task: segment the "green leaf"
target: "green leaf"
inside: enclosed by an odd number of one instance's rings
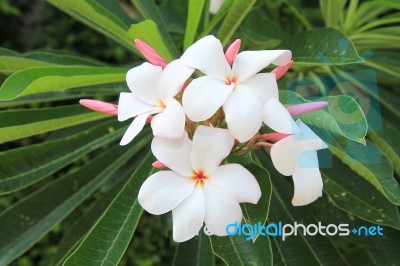
[[[327,27],[337,27],[339,22],[343,19],[343,15],[344,7],[346,3],[346,0],[320,0],[320,4],[322,15],[323,18]]]
[[[184,266],[188,265],[205,266],[211,266],[215,265],[215,258],[212,252],[210,241],[209,237],[202,232],[200,232],[198,236],[187,241],[182,243],[178,244],[175,250],[174,258],[172,264],[174,266]]]
[[[218,39],[220,39],[223,46],[226,46],[239,26],[246,16],[250,11],[251,7],[255,4],[256,0],[237,0],[233,2],[233,3],[228,13],[225,18],[222,22],[221,26],[218,31],[217,35]]]
[[[335,145],[330,146],[330,149],[334,155],[338,157],[342,162],[346,164],[354,171],[361,176],[375,187],[391,202],[397,205],[400,205],[400,187],[393,175],[393,166],[389,159],[376,148],[371,142],[367,142],[368,146],[364,146],[356,144],[346,148],[336,142]]]
[[[345,137],[365,145],[365,138],[368,129],[368,125],[364,114],[361,108],[358,104],[352,97],[345,95],[340,95],[338,96],[327,96],[328,104],[327,111],[322,110],[298,116],[301,120],[309,125],[315,126]],[[287,102],[291,104],[297,104],[295,103],[305,102],[304,98],[293,92],[287,91]]]
[[[121,174],[121,178],[123,182],[119,181],[117,182],[113,180],[113,183],[117,183],[111,190],[106,192],[101,198],[94,202],[73,224],[64,234],[62,239],[57,245],[57,251],[54,255],[52,259],[52,265],[62,265],[63,261],[75,250],[86,234],[94,225],[97,220],[101,217],[106,209],[115,197],[118,194],[128,178],[129,178],[135,167],[131,167],[126,171]],[[136,167],[136,164],[132,164],[132,165]]]
[[[259,237],[255,243],[251,242],[251,236],[247,241],[245,236],[237,236],[225,236],[223,237],[211,236],[212,249],[215,255],[219,257],[228,265],[272,265],[272,252],[270,242],[268,237]]]
[[[338,30],[330,28],[319,28],[302,32],[289,37],[282,42],[279,46],[280,49],[288,49],[292,51],[293,57],[295,64],[320,65],[337,65],[352,64],[362,62],[362,60],[359,55],[352,42],[345,34]],[[347,45],[342,47],[341,44],[345,44]]]
[[[151,20],[145,20],[141,22],[132,25],[127,33],[131,40],[139,39],[143,41],[149,45],[161,55],[161,57],[167,61],[171,61],[176,58],[173,53],[172,54],[163,38],[163,37],[158,30],[157,25]]]
[[[157,5],[154,0],[131,0],[131,1],[139,11],[145,19],[153,21],[158,28],[160,36],[163,41],[163,45],[167,47],[169,54],[173,57],[177,55],[177,51],[173,41],[167,30],[167,26],[163,18]],[[157,52],[160,47],[156,46],[152,46]],[[170,60],[170,58],[166,58],[164,59]]]
[[[262,45],[261,47],[275,47],[284,39],[288,37],[287,33],[281,29],[279,25],[265,14],[262,9],[258,8],[253,8],[250,12],[244,21],[241,27],[247,37],[255,44]]]
[[[82,156],[119,138],[125,130],[124,123],[114,122],[106,122],[98,126],[74,135],[64,138],[10,150],[5,151],[0,153],[0,161],[2,162],[0,166],[0,195],[24,188],[48,176]]]
[[[65,261],[64,265],[117,265],[126,249],[134,232],[143,211],[142,207],[139,205],[137,197],[140,187],[144,181],[154,170],[151,164],[154,158],[149,151],[143,158],[124,187],[114,200],[100,219],[87,235],[77,249]]]
[[[400,136],[400,131],[396,128],[397,127],[382,117],[382,122],[383,126],[381,130],[377,131],[369,131],[368,135],[374,143],[385,153],[392,163],[394,167],[395,172],[400,176],[400,145],[398,145],[398,136]]]
[[[63,91],[49,92],[33,94],[19,97],[19,98],[9,101],[0,101],[0,108],[16,106],[30,104],[33,106],[38,103],[63,101],[69,99],[79,99],[88,98],[92,99],[95,98],[103,100],[105,99],[113,98],[121,92],[125,92],[129,90],[126,84],[120,83],[115,84],[101,85],[79,88],[74,88]],[[78,100],[74,101],[78,103]]]
[[[20,255],[51,230],[54,225],[60,222],[105,182],[114,175],[116,171],[120,169],[139,148],[143,146],[143,141],[129,149],[117,147],[109,151],[98,157],[88,164],[84,166],[78,171],[64,176],[48,184],[39,190],[29,195],[0,214],[0,222],[2,229],[0,232],[0,265],[6,265]]]
[[[63,51],[37,51],[25,53],[22,54],[0,47],[0,72],[6,73],[10,73],[27,68],[32,67],[44,66],[59,65],[81,65],[100,66],[104,64],[92,59],[81,56],[70,54]]]
[[[397,207],[390,202],[375,188],[361,177],[356,174],[347,166],[339,161],[338,159],[334,158],[331,168],[322,169],[324,180],[324,190],[330,197],[335,206],[364,220],[374,223],[391,226],[396,228],[400,228],[400,217]]]
[[[236,163],[241,165],[251,172],[256,179],[260,187],[262,195],[260,199],[257,204],[246,203],[242,203],[241,206],[243,213],[243,218],[245,223],[252,224],[256,224],[259,222],[263,225],[266,223],[269,209],[272,190],[271,187],[272,187],[269,174],[267,170],[255,162],[254,158],[255,154],[251,153],[243,157],[231,156],[227,158],[230,163]],[[253,242],[259,237],[259,233],[253,235]]]
[[[79,66],[55,66],[53,67],[43,67],[29,68],[14,73],[9,76],[0,88],[0,100],[10,100],[24,95],[47,92],[54,91],[60,91],[76,87],[82,87],[92,85],[116,83],[125,81],[126,69],[120,68],[101,67]]]
[[[185,50],[194,42],[195,38],[198,28],[203,10],[205,2],[205,0],[191,0],[189,1],[189,5],[188,16],[186,26],[184,41],[184,48]]]
[[[21,110],[9,110],[0,112],[0,129],[2,133],[0,136],[0,144],[6,142],[23,138],[47,132],[54,130],[76,125],[96,120],[107,117],[107,115],[89,110],[79,105],[73,105],[71,106],[65,106],[35,109],[33,108]]]
[[[126,32],[130,24],[126,24],[126,19],[121,19],[120,13],[115,14],[109,7],[107,8],[94,0],[86,0],[82,1],[70,0],[46,0],[51,4],[85,24],[115,41],[126,48],[137,53],[138,51],[132,43],[132,41],[126,33]],[[110,2],[114,2],[114,6],[116,1],[107,1]]]

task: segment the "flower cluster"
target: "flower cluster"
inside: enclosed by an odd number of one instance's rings
[[[244,51],[239,53],[240,40],[236,41],[224,52],[220,41],[212,36],[206,36],[187,49],[180,58],[168,63],[154,50],[140,40],[136,40],[137,47],[150,62],[142,64],[129,70],[126,77],[127,84],[131,92],[121,92],[118,106],[91,100],[81,100],[81,104],[94,110],[116,115],[120,121],[134,118],[119,144],[125,145],[132,141],[143,128],[146,122],[150,122],[154,137],[151,147],[153,154],[159,160],[152,165],[157,168],[169,168],[151,175],[143,184],[138,195],[139,204],[148,212],[157,215],[163,214],[172,210],[173,222],[173,237],[176,242],[185,241],[198,234],[204,223],[210,233],[220,236],[226,235],[225,227],[229,224],[242,221],[242,211],[239,204],[244,202],[257,204],[261,196],[260,186],[252,173],[239,164],[228,164],[225,159],[231,153],[242,155],[260,147],[269,148],[273,165],[282,175],[293,176],[295,190],[292,204],[297,206],[311,203],[322,195],[322,182],[316,151],[327,147],[325,143],[306,125],[301,120],[294,121],[292,116],[318,110],[326,106],[326,101],[293,106],[286,108],[279,100],[277,81],[291,66],[291,52],[287,50]],[[271,72],[260,72],[271,64],[278,66]],[[263,124],[269,133],[259,133]]]

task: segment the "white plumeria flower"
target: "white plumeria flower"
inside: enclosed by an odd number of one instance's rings
[[[224,0],[210,0],[209,12],[212,14],[216,14],[224,2]]]
[[[323,184],[319,167],[317,154],[317,150],[328,148],[327,144],[322,140],[306,125],[300,120],[296,121],[300,131],[279,141],[272,146],[271,151],[271,159],[276,169],[282,174],[286,176],[293,175],[294,189],[294,196],[291,203],[295,206],[299,206],[306,205],[316,200],[317,198],[322,196],[322,192]]]
[[[118,121],[124,121],[135,116],[135,118],[125,133],[120,143],[122,145],[126,145],[142,130],[149,115],[158,114],[151,120],[151,125],[154,135],[167,138],[176,138],[182,136],[184,130],[185,120],[185,114],[181,104],[173,98],[182,88],[185,82],[193,72],[193,69],[182,65],[178,59],[168,64],[164,70],[159,66],[156,66],[149,63],[145,63],[128,71],[126,78],[127,83],[131,93],[121,92],[118,107]]]
[[[234,60],[231,68],[225,57],[221,42],[213,36],[206,36],[195,43],[187,49],[181,58],[183,64],[198,69],[206,75],[192,81],[185,90],[182,103],[186,114],[193,121],[202,121],[210,118],[222,105],[224,111],[228,127],[235,138],[241,142],[247,141],[257,133],[264,121],[269,127],[278,132],[287,134],[294,133],[297,129],[290,115],[280,102],[275,73],[257,73],[272,63],[281,66],[288,64],[291,59],[291,51],[285,50],[245,51],[238,54]]]
[[[158,172],[152,175],[145,181],[140,189],[138,197],[140,205],[151,214],[160,215],[172,210],[173,222],[173,237],[175,241],[180,242],[188,240],[197,235],[204,222],[209,232],[220,236],[227,235],[225,229],[227,225],[236,222],[241,223],[242,213],[239,203],[246,202],[256,204],[261,196],[261,190],[254,176],[240,164],[230,164],[220,165],[223,159],[229,155],[234,143],[234,138],[227,130],[223,129],[200,126],[195,131],[192,142],[185,133],[181,138],[175,139],[154,138],[152,144],[152,151],[156,158],[172,170]]]

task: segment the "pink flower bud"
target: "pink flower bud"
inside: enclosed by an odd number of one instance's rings
[[[152,165],[154,168],[161,169],[166,168],[166,166],[161,162],[157,160],[158,161],[153,162]]]
[[[145,58],[151,63],[157,66],[161,66],[163,69],[167,64],[167,62],[152,48],[149,45],[142,41],[138,39],[135,39],[135,43],[138,49]]]
[[[291,135],[292,134],[284,134],[276,132],[272,133],[269,133],[261,135],[262,139],[268,141],[272,142],[276,142]]]
[[[241,40],[239,39],[237,39],[228,47],[225,53],[225,57],[230,66],[232,64],[236,57],[239,51],[241,43]]]
[[[99,112],[112,115],[117,115],[118,111],[118,105],[104,102],[96,100],[86,99],[81,99],[79,102],[81,105],[89,109]]]
[[[273,72],[276,76],[276,78],[277,80],[281,78],[290,68],[293,64],[293,60],[291,60],[287,65],[283,66],[279,66],[272,70],[272,74]]]
[[[329,105],[327,101],[320,101],[318,102],[313,102],[305,103],[294,105],[287,107],[288,112],[293,116],[296,115],[300,115],[309,113],[317,111],[322,109]]]

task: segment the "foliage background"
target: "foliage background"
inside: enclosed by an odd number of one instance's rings
[[[311,77],[322,87],[329,86],[318,77],[333,74],[332,79],[350,71],[350,66],[339,62],[344,57],[359,63],[354,69],[374,69],[377,74],[380,108],[383,118],[383,129],[377,132],[370,131],[367,136],[368,145],[377,148],[383,159],[378,165],[365,164],[350,164],[339,148],[345,141],[343,136],[335,137],[333,163],[334,169],[324,169],[325,197],[307,207],[295,208],[289,204],[292,191],[290,179],[281,178],[268,163],[269,159],[260,152],[257,157],[270,172],[273,192],[268,220],[338,223],[347,222],[355,225],[380,224],[385,226],[385,237],[381,239],[349,237],[345,239],[336,237],[318,238],[298,238],[283,245],[279,240],[271,239],[275,265],[399,265],[400,223],[397,205],[400,201],[398,186],[399,162],[398,120],[400,57],[399,41],[400,5],[398,1],[318,1],[266,0],[259,1],[229,1],[225,14],[220,13],[222,21],[209,31],[221,37],[225,45],[236,38],[242,38],[243,46],[252,49],[292,48],[296,64],[285,80],[280,81],[280,87],[287,87],[287,80]],[[61,113],[73,116],[71,122],[52,129],[45,129],[64,117],[55,113],[58,107],[76,105],[78,100],[85,97],[116,102],[119,91],[126,90],[124,83],[109,84],[72,89],[72,93],[48,92],[0,102],[0,134],[3,138],[0,145],[0,180],[15,176],[29,177],[45,157],[56,158],[64,156],[61,146],[53,156],[48,150],[29,150],[35,146],[62,139],[94,128],[103,123],[109,134],[100,131],[89,131],[90,139],[102,138],[103,144],[88,143],[87,148],[93,147],[90,152],[78,153],[64,163],[31,182],[9,189],[2,189],[0,200],[0,234],[4,237],[0,241],[0,250],[10,250],[9,244],[14,245],[24,252],[0,256],[12,265],[51,265],[77,244],[116,195],[146,154],[143,150],[147,148],[145,141],[130,149],[111,149],[110,157],[95,164],[106,167],[114,162],[111,158],[127,156],[127,161],[116,167],[102,185],[84,195],[76,195],[85,200],[74,206],[71,202],[66,217],[54,211],[41,222],[39,218],[42,205],[56,199],[59,191],[52,192],[51,185],[60,186],[62,178],[69,175],[84,173],[84,167],[105,154],[110,147],[116,146],[124,127],[101,115],[90,117],[90,112],[78,107],[74,111],[63,109]],[[129,44],[119,45],[105,31],[92,29],[44,1],[0,0],[1,47],[22,53],[38,49],[49,51],[48,57],[40,56],[39,61],[44,62],[70,59],[76,63],[81,59],[92,58],[89,63],[99,64],[127,69],[143,61]],[[186,264],[196,257],[186,255],[209,248],[209,244],[201,238],[179,246],[171,240],[171,215],[150,216],[143,212],[129,246],[119,265],[153,265]],[[180,1],[170,0],[157,1],[157,10],[147,1],[118,1],[120,9],[114,9],[114,1],[88,1],[83,2],[98,4],[119,15],[120,20],[136,23],[151,17],[160,27],[160,16],[165,23],[160,31],[163,38],[168,31],[179,52],[190,43],[190,38],[184,36],[188,6]],[[217,265],[227,261],[232,265],[239,264],[238,260],[268,263],[272,256],[261,248],[250,248],[242,243],[235,244],[245,248],[237,254],[230,254],[231,247],[224,251],[224,240],[212,239]],[[31,61],[16,61],[19,56],[2,49],[0,56],[0,81],[4,82],[13,73],[33,66]],[[293,37],[308,30],[326,26],[339,30],[342,35],[335,32]],[[213,21],[208,13],[203,11],[198,31],[192,30],[194,38],[207,28],[206,20]],[[21,128],[9,129],[31,123],[37,131],[19,136],[15,132],[21,132]],[[344,37],[356,49],[346,48],[344,56],[340,54],[340,41]],[[29,218],[45,226],[29,232]],[[6,235],[24,235],[24,240],[13,239],[8,242]],[[318,51],[324,52],[329,62],[318,59]],[[142,29],[151,36],[149,40],[155,39],[150,27]],[[36,217],[24,216],[29,208],[36,213]],[[57,59],[51,55],[69,53],[64,59]],[[11,170],[5,165],[13,162],[18,166]],[[46,110],[47,113],[29,113],[34,110]],[[207,264],[207,259],[199,259],[198,264]],[[227,10],[233,6],[237,7],[235,13]],[[190,1],[194,6],[204,1]],[[6,131],[10,134],[17,137],[4,137]],[[202,255],[206,258],[212,253],[207,251]],[[367,57],[362,63],[359,56]],[[24,167],[17,164],[21,161],[25,163]],[[37,125],[41,121],[50,123]],[[351,127],[350,132],[359,130]]]

